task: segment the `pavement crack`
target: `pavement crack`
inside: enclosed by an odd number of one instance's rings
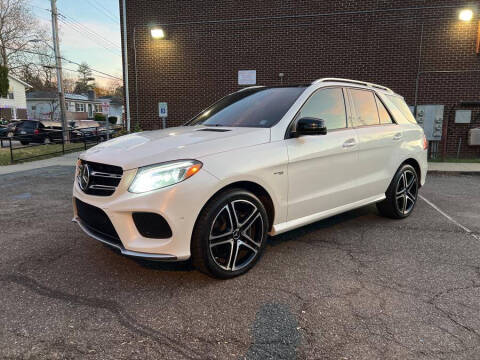
[[[178,342],[172,338],[152,328],[142,324],[137,321],[131,316],[115,301],[69,294],[58,290],[51,289],[39,283],[35,280],[24,275],[18,274],[0,275],[0,281],[18,284],[40,295],[51,299],[58,300],[82,306],[86,306],[99,309],[106,310],[113,314],[117,319],[121,325],[135,333],[148,337],[168,347],[185,358],[190,359],[200,359],[204,358],[193,350]]]

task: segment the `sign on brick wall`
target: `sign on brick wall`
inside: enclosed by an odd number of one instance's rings
[[[256,83],[256,70],[239,70],[238,73],[238,85],[255,85]]]

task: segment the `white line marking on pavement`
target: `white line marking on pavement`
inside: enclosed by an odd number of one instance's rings
[[[449,215],[443,211],[437,206],[423,196],[419,195],[419,197],[423,200],[429,205],[449,220],[462,229],[467,233],[475,238],[475,239],[480,240],[480,237],[473,233],[473,231],[458,222]]]

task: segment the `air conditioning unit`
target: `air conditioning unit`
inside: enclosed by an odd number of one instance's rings
[[[474,128],[469,130],[469,134],[468,143],[471,147],[472,146],[480,145],[480,128]]]

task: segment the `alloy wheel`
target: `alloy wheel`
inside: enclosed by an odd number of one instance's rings
[[[237,271],[247,266],[256,258],[260,251],[264,235],[264,219],[256,206],[250,201],[241,199],[229,201],[226,205],[221,208],[215,217],[212,224],[209,235],[209,243],[210,253],[213,259],[218,266],[227,271]]]
[[[416,174],[413,171],[406,169],[401,174],[398,180],[396,188],[396,205],[397,209],[401,214],[406,215],[412,211],[417,199],[418,191],[418,183]]]

